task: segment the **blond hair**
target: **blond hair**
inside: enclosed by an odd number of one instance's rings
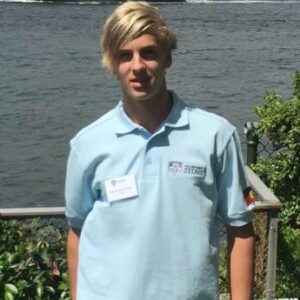
[[[159,9],[143,1],[128,1],[117,7],[107,19],[104,26],[101,38],[102,60],[102,65],[110,71],[114,72],[117,62],[117,54],[122,45],[146,33],[151,34],[155,36],[160,47],[171,53],[171,50],[176,48],[176,36],[167,25]]]

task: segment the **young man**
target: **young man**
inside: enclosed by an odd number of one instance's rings
[[[176,48],[176,38],[165,22],[159,10],[144,2],[130,1],[119,6],[106,21],[102,37],[103,65],[117,77],[122,89],[122,101],[111,111],[79,132],[72,141],[66,176],[66,213],[70,226],[67,249],[72,299],[87,300],[197,300],[218,299],[218,267],[217,263],[219,234],[218,219],[222,220],[227,226],[229,246],[229,257],[231,292],[232,300],[250,300],[252,293],[254,240],[251,222],[251,212],[247,207],[243,192],[247,187],[238,137],[235,128],[222,118],[199,109],[188,106],[166,87],[165,69],[171,66],[172,50]]]

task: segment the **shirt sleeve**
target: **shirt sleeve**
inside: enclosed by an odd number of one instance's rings
[[[245,192],[249,190],[249,185],[246,177],[243,158],[238,134],[235,129],[224,150],[218,159],[217,176],[218,202],[218,214],[224,224],[232,226],[242,226],[252,221],[253,214],[252,210],[247,203],[244,196]]]
[[[75,150],[71,146],[71,150],[68,158],[66,174],[65,192],[66,210],[66,216],[70,227],[81,229],[86,218],[86,217],[91,210],[93,205],[93,195],[91,189],[91,179],[87,171],[82,165],[78,156]]]

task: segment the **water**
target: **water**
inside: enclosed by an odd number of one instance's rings
[[[97,118],[117,103],[120,93],[116,80],[101,69],[99,54],[99,31],[107,14],[113,9],[114,4],[82,5],[78,3],[9,3],[1,1],[0,6],[0,194],[1,207],[44,206],[59,206],[64,204],[63,193],[65,165],[68,152],[68,141],[80,128]],[[178,36],[178,48],[173,57],[173,67],[167,71],[169,87],[173,89],[188,102],[224,116],[237,126],[243,140],[242,129],[245,121],[255,120],[254,107],[259,104],[265,90],[278,89],[285,98],[291,95],[290,77],[293,72],[300,69],[300,3],[296,1],[285,1],[250,3],[234,3],[234,1],[216,1],[212,3],[157,3]]]

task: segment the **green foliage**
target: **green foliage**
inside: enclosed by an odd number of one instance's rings
[[[300,98],[300,71],[299,71],[295,72],[295,73],[293,77],[294,91],[293,95],[297,97],[298,98]]]
[[[286,224],[295,228],[299,227],[300,221],[300,97],[300,72],[296,72],[293,79],[294,87],[293,98],[285,101],[275,92],[268,92],[264,98],[263,106],[255,109],[260,119],[257,128],[257,134],[267,136],[275,152],[275,154],[272,159],[259,159],[257,164],[254,166],[254,170],[259,173],[269,186],[284,203],[284,208],[281,214],[281,221]]]
[[[4,220],[0,220],[0,299],[8,300],[31,299],[37,300],[64,299],[70,299],[68,284],[67,267],[65,252],[66,228],[65,224],[57,220],[49,220],[34,219],[30,220],[12,220],[8,221]]]
[[[220,294],[228,294],[229,292],[229,285],[228,278],[229,280],[228,271],[228,262],[227,264],[228,259],[227,246],[227,242],[226,240],[222,240],[220,243],[219,262],[219,290]]]
[[[300,72],[296,72],[293,77],[294,90],[292,99],[284,100],[275,92],[267,92],[264,97],[262,106],[256,108],[256,112],[259,117],[259,120],[256,131],[259,136],[267,136],[274,151],[271,158],[266,159],[261,157],[253,168],[281,200],[284,206],[280,214],[279,250],[278,267],[278,296],[300,295],[300,253],[300,152]]]
[[[277,273],[279,278],[277,288],[277,294],[282,297],[288,297],[292,298],[300,294],[300,230],[292,228],[288,226],[282,226],[279,237],[278,260],[278,269]]]

